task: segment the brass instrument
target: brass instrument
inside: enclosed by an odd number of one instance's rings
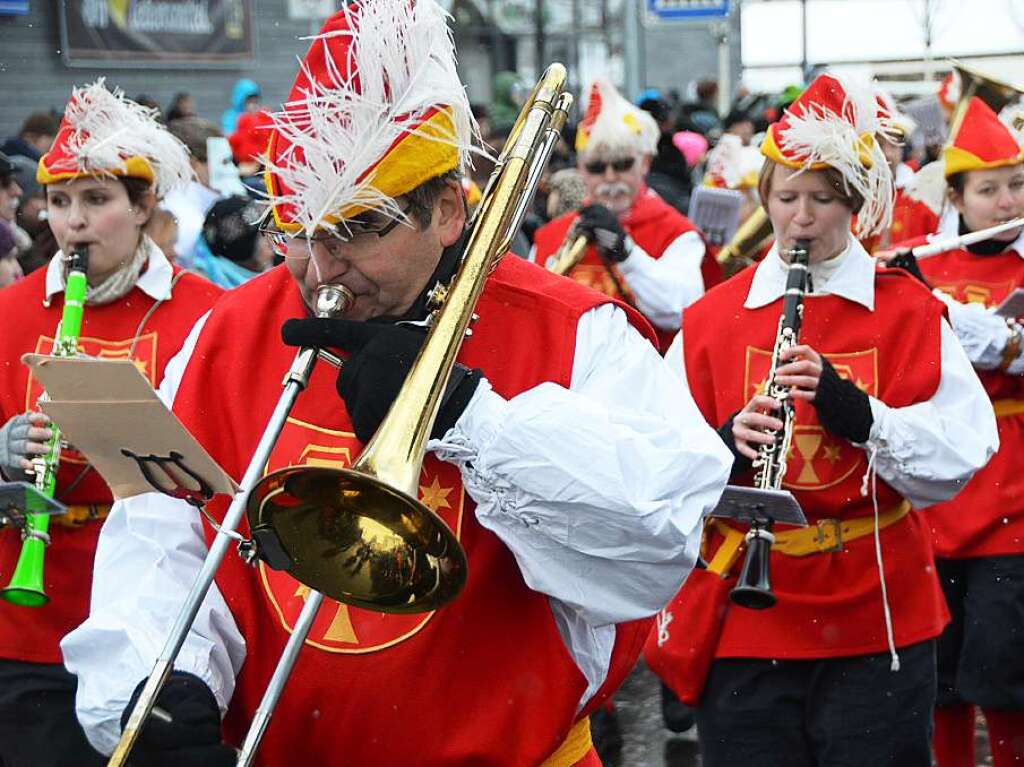
[[[789,388],[776,384],[775,379],[782,352],[798,344],[803,312],[803,300],[808,283],[809,242],[800,239],[789,252],[789,265],[784,302],[764,393],[780,402],[781,406],[778,418],[784,423],[780,431],[769,431],[775,438],[774,443],[758,445],[758,456],[752,464],[755,471],[755,487],[761,490],[779,490],[787,470],[787,459],[794,428],[794,407]],[[730,593],[732,603],[754,609],[764,609],[775,605],[776,598],[771,588],[769,567],[771,546],[774,540],[771,520],[753,520],[746,536],[747,553],[737,584]]]
[[[550,271],[561,276],[567,276],[579,263],[585,254],[589,242],[586,236],[580,233],[575,222],[569,229],[565,238],[556,253],[548,257],[545,268]]]
[[[716,259],[723,268],[726,276],[730,276],[753,263],[753,256],[768,237],[772,235],[772,224],[763,206],[759,206],[740,226],[728,244],[721,248],[716,255]]]
[[[323,597],[383,612],[408,613],[435,609],[458,595],[465,581],[467,566],[463,548],[445,524],[416,499],[425,446],[455,361],[485,284],[521,224],[548,159],[567,118],[573,97],[564,92],[568,75],[561,64],[550,65],[522,109],[476,209],[462,262],[439,311],[432,315],[427,338],[388,414],[353,466],[344,470],[299,466],[271,473],[256,483],[290,406],[282,396],[280,425],[273,418],[223,525],[237,527],[244,504],[260,555],[272,566],[281,566],[312,589],[246,737],[238,765],[250,764]],[[193,609],[184,610],[175,628],[181,635],[168,640],[174,654],[164,651],[129,719],[121,740],[134,739],[167,676],[209,585],[207,581]],[[119,746],[109,765],[122,765],[130,749]],[[309,354],[305,380],[317,351],[303,348],[299,355]],[[208,568],[209,558],[203,568],[211,582],[219,561]],[[308,565],[317,558],[326,558],[326,564]]]
[[[959,99],[950,122],[948,144],[952,144],[957,136],[967,110],[968,103],[972,97],[978,97],[998,114],[1005,107],[1012,102],[1018,100],[1024,93],[1024,89],[1005,83],[990,76],[954,61],[953,68],[960,80],[961,87]]]

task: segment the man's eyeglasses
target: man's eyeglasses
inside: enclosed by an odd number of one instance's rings
[[[270,239],[275,249],[283,255],[289,239],[307,243],[326,242],[349,242],[359,237],[373,235],[382,238],[386,236],[405,220],[400,217],[392,217],[373,212],[367,212],[361,216],[340,222],[331,231],[319,231],[311,235],[301,232],[294,234],[287,234],[273,225],[260,226],[259,231]],[[411,205],[399,210],[403,216],[408,216]]]
[[[589,174],[600,175],[604,173],[609,165],[617,172],[622,173],[626,172],[632,169],[635,163],[635,157],[627,157],[608,162],[604,161],[593,161],[584,164],[584,167]]]

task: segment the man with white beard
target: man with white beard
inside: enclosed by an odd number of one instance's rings
[[[543,266],[565,241],[584,234],[591,243],[581,261],[567,275],[573,279],[636,306],[655,327],[664,352],[678,328],[682,309],[704,294],[706,280],[701,268],[706,255],[704,242],[697,228],[644,183],[659,139],[658,126],[650,115],[627,102],[607,80],[599,79],[591,87],[588,108],[576,131],[577,164],[586,188],[585,207],[555,219],[536,232],[532,260]]]

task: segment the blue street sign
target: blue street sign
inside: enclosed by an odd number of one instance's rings
[[[0,15],[27,15],[29,12],[29,0],[0,0]]]
[[[730,0],[646,0],[647,10],[654,16],[662,20],[693,20],[728,17],[729,12]]]

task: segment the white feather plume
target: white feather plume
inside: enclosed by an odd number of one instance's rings
[[[858,214],[857,234],[863,238],[891,226],[895,194],[893,177],[877,139],[864,144],[860,136],[874,137],[880,134],[897,141],[891,120],[878,114],[878,105],[872,92],[866,88],[847,83],[831,74],[840,84],[846,94],[842,112],[852,107],[853,125],[844,117],[817,103],[803,104],[805,110],[801,114],[787,113],[789,126],[780,137],[780,148],[785,154],[801,157],[805,169],[822,162],[840,171],[847,188],[856,190],[864,199],[864,205]],[[862,150],[871,157],[871,168],[865,167],[860,158]]]
[[[625,99],[607,78],[598,77],[588,92],[592,98],[594,88],[599,92],[600,110],[594,123],[590,128],[586,146],[580,152],[588,158],[615,158],[623,154],[636,155],[656,155],[660,131],[656,122],[650,113],[640,109]]]
[[[142,156],[148,161],[155,174],[154,190],[158,198],[162,198],[171,190],[186,183],[194,177],[187,148],[157,120],[157,110],[145,107],[126,98],[121,89],[107,90],[104,77],[93,83],[75,90],[65,112],[65,119],[73,129],[67,143],[67,151],[77,165],[76,169],[55,167],[55,171],[80,169],[90,174],[102,174],[125,170],[127,157]]]
[[[350,206],[370,207],[394,218],[405,218],[396,201],[374,185],[374,172],[359,178],[377,163],[397,139],[406,133],[450,144],[459,150],[459,169],[466,170],[472,152],[479,152],[479,132],[457,71],[453,37],[448,26],[449,15],[433,0],[376,0],[360,4],[356,11],[344,4],[341,12],[348,16],[348,30],[313,36],[313,44],[326,46],[330,37],[354,36],[343,70],[327,55],[329,83],[318,82],[306,71],[310,89],[273,116],[274,128],[292,146],[275,159],[266,158],[266,167],[280,178],[287,190],[280,190],[272,202],[294,208],[294,219],[307,234],[320,227],[333,228],[325,219]],[[428,110],[439,107],[449,108],[455,131],[442,137],[422,130],[419,124]]]

